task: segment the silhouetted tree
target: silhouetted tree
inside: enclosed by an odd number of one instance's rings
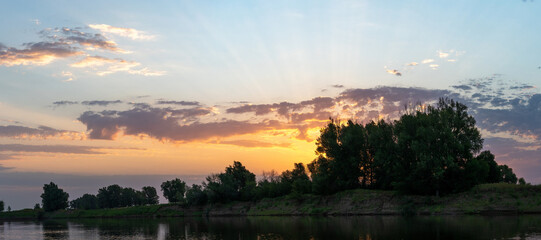
[[[0,201],[0,212],[3,212],[4,210],[4,201]]]
[[[177,178],[176,179],[164,182],[161,185],[161,189],[163,193],[163,195],[170,203],[177,202],[184,203],[185,199],[184,195],[186,190],[186,183]]]
[[[65,192],[52,182],[48,183],[50,184],[45,184],[43,187],[43,194],[41,194],[42,202],[43,209],[48,212],[67,208],[68,206],[68,202],[69,194]]]
[[[37,202],[34,206],[34,210],[38,210],[41,209],[39,202],[38,204]]]
[[[207,201],[207,195],[203,189],[200,185],[193,184],[192,186],[187,188],[186,195],[186,200],[188,204],[193,205],[202,205],[206,203]]]
[[[98,200],[98,204],[99,208],[113,208],[120,207],[121,205],[122,191],[122,187],[116,184],[114,184],[107,187],[104,187],[98,190],[97,198]]]
[[[142,188],[142,192],[144,199],[144,204],[152,204],[150,205],[158,204],[159,202],[159,197],[155,188],[150,186],[146,186]]]
[[[281,185],[283,185],[282,189],[284,189],[286,194],[293,193],[300,194],[311,193],[311,182],[306,172],[306,169],[302,163],[295,163],[293,169],[284,171],[281,175],[280,179]]]
[[[207,191],[208,199],[211,202],[225,202],[233,200],[252,200],[255,196],[255,189],[256,185],[255,178],[255,174],[250,172],[239,162],[235,161],[232,166],[227,167],[225,173],[211,175],[207,177],[204,186]]]
[[[74,209],[96,209],[99,207],[98,203],[98,199],[95,195],[89,194],[84,194],[84,195],[70,202],[70,207]]]
[[[503,181],[500,169],[498,165],[495,160],[495,156],[489,151],[483,151],[475,158],[478,160],[484,162],[488,165],[488,172],[486,180],[483,182],[490,183],[497,183]]]
[[[502,182],[514,184],[518,183],[517,182],[517,178],[515,174],[513,173],[512,168],[510,168],[506,165],[501,165],[499,166],[502,178]]]

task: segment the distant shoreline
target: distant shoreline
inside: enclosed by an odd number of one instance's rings
[[[465,215],[469,214],[490,215],[541,214],[541,186],[504,184],[485,184],[477,186],[466,192],[439,197],[434,196],[400,195],[393,191],[372,190],[360,189],[344,191],[332,195],[324,196],[307,194],[295,196],[291,195],[254,201],[222,203],[199,206],[187,206],[176,203],[107,209],[79,210],[64,210],[52,212],[44,212],[40,210],[26,209],[0,213],[0,220],[72,219],[87,218],[146,218],[175,217],[212,217],[235,216],[332,216],[377,215]]]

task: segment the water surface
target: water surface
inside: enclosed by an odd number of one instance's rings
[[[98,219],[64,220],[26,222],[0,222],[0,239],[104,239],[108,240],[137,239],[307,239],[360,239],[364,240],[387,239],[541,239],[541,216],[533,215],[520,216],[422,216],[412,217],[390,216],[323,217],[230,217],[196,218],[144,219]]]

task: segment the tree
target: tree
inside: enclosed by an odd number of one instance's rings
[[[256,189],[255,175],[249,171],[238,161],[234,161],[233,165],[227,167],[225,173],[211,175],[207,177],[204,186],[207,191],[209,202],[225,202],[235,200],[252,200],[255,196],[255,187]]]
[[[202,205],[206,203],[207,201],[207,196],[205,192],[201,186],[199,185],[194,184],[186,190],[186,200],[188,204],[193,205]]]
[[[306,169],[302,163],[294,163],[294,170],[287,170],[282,173],[280,180],[286,191],[285,194],[291,193],[292,192],[298,194],[303,194],[311,192],[311,183],[309,178],[306,172]]]
[[[116,184],[114,184],[107,187],[104,187],[98,190],[97,198],[98,200],[98,204],[99,208],[113,208],[120,207],[121,205],[122,191],[122,187]]]
[[[68,206],[68,202],[69,194],[65,192],[52,182],[49,183],[51,184],[45,184],[43,187],[44,192],[45,193],[41,194],[42,202],[43,209],[48,212],[67,208]]]
[[[164,182],[161,185],[161,189],[163,193],[163,195],[170,203],[177,202],[183,203],[185,200],[184,196],[186,189],[186,183],[177,178],[176,179]]]
[[[34,210],[38,210],[41,209],[39,202],[38,204],[37,202],[34,206]]]
[[[70,207],[74,209],[97,209],[99,206],[98,202],[98,198],[94,195],[90,194],[84,194],[84,195],[70,202]]]
[[[4,201],[0,201],[0,212],[3,212],[4,210]]]
[[[144,204],[147,204],[154,205],[159,203],[159,197],[155,188],[150,186],[146,186],[142,188],[142,192],[144,200]]]
[[[502,178],[502,182],[513,184],[516,184],[518,179],[517,178],[515,174],[513,172],[512,168],[510,168],[506,165],[501,165],[499,166]]]

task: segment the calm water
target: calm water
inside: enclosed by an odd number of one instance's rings
[[[515,216],[493,217],[471,216],[416,217],[380,216],[363,216],[361,217],[251,217],[245,218],[237,217],[203,218],[145,219],[112,219],[64,221],[18,222],[0,222],[0,239],[118,239],[326,239],[361,239],[365,240],[386,239],[541,239],[541,216]]]

